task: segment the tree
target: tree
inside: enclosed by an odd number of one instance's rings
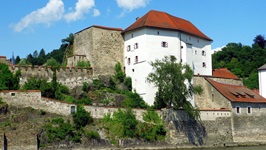
[[[67,43],[65,44],[72,45],[74,42],[74,34],[72,33],[70,33],[68,37],[64,39],[60,40],[63,42],[61,43]]]
[[[19,56],[17,56],[15,60],[15,64],[18,64],[20,61],[21,60]]]
[[[19,84],[21,73],[19,69],[14,75],[10,70],[9,71],[8,65],[4,64],[5,63],[0,63],[0,90],[18,90],[19,88]]]
[[[53,68],[59,68],[60,67],[60,63],[58,63],[53,57],[49,59],[48,59],[46,63],[46,66],[51,66]]]
[[[263,35],[257,35],[254,39],[254,41],[253,39],[254,44],[258,44],[260,47],[264,49],[265,47],[266,40],[265,39]]]
[[[93,122],[93,118],[91,117],[90,112],[87,112],[82,106],[78,106],[77,109],[77,111],[72,115],[74,123],[77,129],[80,129],[88,124]]]
[[[156,99],[161,102],[166,104],[168,106],[173,106],[174,109],[184,109],[188,114],[191,118],[196,119],[199,117],[199,113],[197,109],[193,107],[191,103],[187,100],[192,96],[193,93],[199,93],[199,95],[202,91],[202,88],[199,86],[193,86],[191,82],[192,81],[193,73],[192,69],[187,65],[182,65],[181,63],[177,63],[175,57],[173,56],[169,56],[171,57],[166,56],[161,60],[155,60],[155,62],[151,62],[151,66],[153,67],[154,72],[152,72],[148,75],[147,80],[149,83],[153,83],[158,89],[158,91],[156,94]]]

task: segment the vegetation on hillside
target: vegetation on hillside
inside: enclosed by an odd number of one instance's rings
[[[263,35],[259,35],[254,38],[254,44],[251,46],[247,46],[243,45],[240,43],[229,43],[220,51],[219,51],[212,55],[213,68],[227,68],[236,75],[240,78],[243,79],[244,85],[251,89],[257,89],[259,88],[258,81],[258,71],[257,69],[266,63],[266,56],[265,41]]]

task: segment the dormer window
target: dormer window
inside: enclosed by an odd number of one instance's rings
[[[127,51],[130,51],[131,49],[130,45],[127,46]]]
[[[164,41],[162,43],[161,41],[161,46],[167,48],[168,47],[168,43]]]

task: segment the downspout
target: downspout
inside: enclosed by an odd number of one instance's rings
[[[182,48],[183,48],[181,44],[182,44],[181,40],[182,40],[181,36],[182,38],[181,34],[182,34],[180,31],[180,61],[182,64]]]

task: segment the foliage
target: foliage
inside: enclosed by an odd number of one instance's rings
[[[100,139],[100,136],[98,132],[93,130],[87,130],[89,131],[85,130],[85,134],[84,132],[86,138],[91,139]]]
[[[19,88],[19,83],[21,74],[20,70],[16,71],[16,73],[14,74],[9,70],[8,65],[4,64],[5,63],[0,63],[0,90],[18,90]]]
[[[50,143],[55,142],[59,142],[63,140],[67,140],[76,142],[80,142],[81,136],[80,134],[76,133],[74,127],[69,123],[71,122],[65,122],[63,118],[55,118],[49,123],[47,123],[44,127],[46,134],[48,138],[48,142]]]
[[[93,118],[91,117],[90,113],[85,110],[82,106],[78,106],[77,109],[77,111],[72,115],[75,126],[78,129],[80,129],[88,124],[93,122]]]
[[[90,62],[88,61],[78,61],[77,63],[77,67],[84,68],[85,68],[89,69],[91,66]]]
[[[61,40],[62,43],[65,43],[69,45],[73,45],[74,41],[74,34],[72,33],[70,33],[69,36],[64,39]]]
[[[28,65],[32,65],[26,60],[28,59],[23,58],[19,61],[18,65],[21,66],[26,66],[27,68]]]
[[[18,64],[20,61],[21,60],[19,56],[17,56],[15,60],[15,64]]]
[[[102,81],[98,79],[94,79],[92,84],[98,89],[104,88],[105,87]]]
[[[182,63],[178,63],[176,62],[176,58],[173,56],[167,57],[167,56],[160,60],[155,60],[155,62],[151,62],[151,66],[153,67],[154,72],[150,73],[147,78],[148,83],[153,83],[157,88],[158,86],[158,91],[156,95],[157,100],[162,101],[168,106],[173,106],[175,110],[176,109],[183,109],[188,113],[191,118],[196,119],[200,116],[196,114],[197,110],[198,109],[194,109],[190,102],[189,103],[188,98],[191,98],[192,94],[197,92],[193,86],[191,82],[192,81],[193,73],[192,69],[187,65],[182,65]]]
[[[112,119],[110,114],[106,114],[104,117],[103,121],[105,128],[109,133],[109,136],[112,138],[116,139],[126,137],[135,137],[136,135],[136,128],[138,123],[135,116],[132,111],[131,109],[127,109],[124,111],[123,111],[120,109],[118,109],[118,111],[113,113],[113,115]]]
[[[49,59],[48,59],[46,63],[46,66],[51,66],[53,68],[60,68],[60,63],[58,63],[53,57]]]
[[[115,79],[119,81],[121,83],[123,83],[125,76],[124,72],[122,71],[122,67],[120,63],[118,62],[115,66],[115,76],[114,74]]]
[[[258,45],[262,48],[265,48],[266,41],[263,35],[258,35],[254,38],[253,42],[255,42],[253,43]]]
[[[76,101],[77,104],[92,105],[92,101],[89,96],[85,93],[83,93],[82,98]]]
[[[128,91],[125,95],[126,95],[126,99],[122,102],[122,106],[128,108],[126,107],[135,108],[147,108],[147,104],[145,102],[140,96],[140,95],[135,92]]]
[[[126,86],[129,91],[133,90],[132,89],[132,81],[131,77],[125,77],[124,82],[125,87]]]
[[[223,51],[219,51],[212,55],[213,61],[213,67],[216,68],[222,68],[226,67],[228,69],[240,78],[244,78],[244,85],[251,89],[255,89],[254,88],[258,89],[258,77],[259,76],[255,77],[254,73],[256,73],[258,68],[265,64],[266,62],[266,50],[261,48],[259,45],[255,44],[252,47],[248,46],[244,46],[240,43],[229,43],[221,50]]]

